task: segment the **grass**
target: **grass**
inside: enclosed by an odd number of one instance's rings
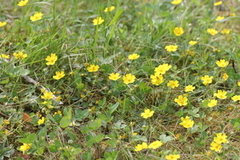
[[[85,160],[98,159],[106,160],[157,159],[169,159],[210,160],[214,159],[235,160],[239,159],[239,140],[240,120],[239,116],[240,88],[240,74],[239,29],[238,25],[239,15],[238,0],[232,1],[224,1],[219,5],[214,5],[215,1],[211,0],[199,1],[184,1],[178,4],[171,4],[172,0],[123,0],[106,1],[50,0],[39,1],[30,0],[25,6],[18,6],[18,1],[4,1],[0,7],[0,22],[7,22],[0,24],[0,136],[0,159],[81,159]],[[100,24],[94,25],[93,20],[100,16],[104,21]],[[170,45],[174,45],[178,47],[175,51],[168,51],[165,47]],[[49,57],[53,65],[47,65],[47,57],[54,53],[58,58]],[[43,17],[33,17],[36,21],[29,20],[36,12],[42,13]],[[112,11],[104,12],[105,8],[112,6],[116,7]],[[115,78],[108,77],[112,73],[120,73]],[[213,35],[213,31],[208,32],[208,28],[216,30],[217,34]],[[225,16],[222,20],[216,21],[217,16]],[[176,27],[182,28],[183,32],[176,32]],[[218,94],[219,89],[227,93],[222,95]],[[185,90],[190,85],[196,89]],[[197,41],[194,45],[189,44],[190,41]],[[64,75],[56,73],[64,70]],[[131,74],[131,78],[126,78],[126,74]],[[160,66],[168,63],[168,67]],[[169,155],[176,155],[172,159]],[[26,56],[21,57],[20,52]],[[151,113],[146,113],[148,108]],[[211,100],[217,100],[216,104]],[[132,60],[129,55],[133,56]]]

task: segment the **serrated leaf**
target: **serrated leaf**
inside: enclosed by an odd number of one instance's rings
[[[64,128],[68,126],[69,126],[70,122],[71,124],[71,119],[69,119],[69,118],[64,116],[61,120],[60,123],[60,127]]]

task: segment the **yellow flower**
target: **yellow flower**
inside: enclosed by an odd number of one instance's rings
[[[175,80],[176,81],[169,81],[167,84],[167,86],[171,87],[173,89],[179,86],[179,81]]]
[[[139,145],[135,146],[135,150],[133,151],[140,151],[144,149],[147,149],[148,147],[147,143],[143,142],[142,144],[137,144]]]
[[[194,123],[194,121],[190,119],[191,118],[187,116],[184,118],[185,117],[181,117],[181,121],[183,121],[179,124],[186,128],[190,128],[193,127]]]
[[[9,59],[10,57],[10,56],[5,54],[1,54],[0,57],[1,58]]]
[[[208,28],[207,31],[209,34],[214,35],[218,33],[219,32],[214,29],[212,29]]]
[[[23,7],[21,6],[25,6],[28,2],[28,0],[24,0],[20,1],[17,5]]]
[[[114,10],[115,8],[115,6],[111,6],[106,8],[105,7],[104,12],[110,12]]]
[[[54,115],[58,114],[62,116],[62,112],[59,110],[56,112],[54,112]]]
[[[93,20],[93,25],[98,25],[103,23],[104,21],[105,20],[101,18],[103,17],[98,17]]]
[[[178,160],[180,158],[180,154],[170,154],[165,156],[166,160]]]
[[[23,143],[22,147],[21,145],[20,148],[18,150],[22,151],[24,153],[29,149],[31,148],[32,144],[29,144]]]
[[[40,12],[35,12],[33,16],[30,17],[31,22],[32,21],[36,21],[42,19],[43,14]]]
[[[47,61],[46,65],[54,65],[58,58],[56,55],[57,54],[52,53],[51,56],[47,56],[45,60]]]
[[[224,29],[220,32],[223,34],[228,35],[230,32],[230,30],[228,29]]]
[[[222,148],[222,146],[221,145],[215,142],[213,142],[209,145],[211,145],[210,149],[216,151],[216,152],[220,152]]]
[[[237,85],[240,86],[240,82],[238,82]]]
[[[217,133],[215,138],[214,136],[214,142],[219,143],[217,144],[225,143],[229,140],[227,140],[227,135],[223,133],[218,133]]]
[[[229,76],[228,77],[227,73],[223,73],[223,74],[222,78],[224,79],[225,82],[227,80]]]
[[[154,69],[156,70],[154,70],[156,74],[165,74],[167,70],[168,71],[172,66],[165,63],[161,65],[159,65],[159,66]]]
[[[229,64],[229,62],[223,59],[218,60],[220,61],[216,61],[216,64],[220,67],[224,68],[225,67]]]
[[[43,93],[43,97],[42,95],[41,98],[47,100],[48,99],[52,99],[53,97],[53,93],[51,92],[46,91]]]
[[[181,95],[179,96],[177,97],[179,98],[175,98],[174,101],[175,102],[180,106],[184,106],[187,105],[188,98],[182,95]]]
[[[230,13],[230,17],[231,16],[235,17],[237,15],[234,13]]]
[[[183,1],[181,0],[174,0],[170,3],[176,5],[181,3]]]
[[[226,93],[227,95],[227,92],[222,90],[217,90],[217,93],[214,93],[214,97],[215,96],[220,99],[226,99],[227,98]]]
[[[222,20],[226,17],[222,16],[219,16],[214,20],[218,21]]]
[[[38,125],[44,124],[45,120],[45,118],[43,116],[42,118],[38,120]]]
[[[183,34],[184,32],[182,27],[175,27],[174,30],[174,34],[177,36],[179,36]]]
[[[3,120],[3,123],[7,125],[8,124],[10,124],[10,121],[6,120]]]
[[[58,101],[60,101],[62,99],[61,96],[57,96],[55,100]]]
[[[65,75],[64,71],[58,72],[60,71],[55,72],[55,74],[57,75],[53,76],[53,80],[54,79],[58,80],[64,77]]]
[[[195,88],[195,86],[191,85],[189,85],[185,87],[185,92],[192,92]]]
[[[119,79],[120,78],[120,74],[118,73],[111,73],[108,78],[111,80],[115,81]]]
[[[88,72],[97,72],[100,67],[97,65],[89,65],[91,66],[87,67]]]
[[[162,146],[164,144],[160,141],[158,140],[156,141],[155,141],[149,144],[148,148],[151,149],[156,149]]]
[[[210,102],[206,105],[209,107],[213,107],[217,105],[217,100],[213,99],[208,101]]]
[[[0,27],[2,27],[6,25],[8,23],[6,22],[1,22],[0,20]]]
[[[123,76],[123,82],[126,84],[133,83],[135,81],[136,77],[134,75],[130,74],[125,74],[127,75]]]
[[[231,99],[235,102],[239,100],[240,100],[240,95],[236,95],[231,98]]]
[[[155,85],[157,85],[161,84],[164,80],[162,75],[160,74],[155,74],[150,76],[151,79],[151,83]]]
[[[139,58],[141,56],[135,53],[128,56],[129,61],[130,60],[134,60]]]
[[[173,52],[177,50],[178,48],[178,46],[176,45],[169,45],[164,48],[169,52]]]
[[[189,41],[189,42],[190,45],[194,45],[198,43],[197,41]]]
[[[201,80],[202,80],[204,85],[208,85],[208,84],[212,83],[213,76],[206,75],[202,77],[201,76]]]
[[[215,6],[221,5],[222,3],[222,1],[217,1],[219,2],[215,2],[214,5]]]
[[[23,52],[16,52],[18,53],[13,53],[14,57],[17,59],[23,59],[27,57],[27,54],[23,54]]]
[[[154,112],[155,111],[151,111],[150,109],[145,109],[143,113],[141,113],[141,116],[146,119],[152,117],[152,116]]]

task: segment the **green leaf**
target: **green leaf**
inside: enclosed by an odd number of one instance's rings
[[[97,130],[102,124],[102,120],[101,119],[97,119],[94,121],[89,123],[88,125],[89,129],[93,130]]]
[[[15,66],[11,66],[6,72],[8,74],[13,77],[23,76],[28,74],[31,72],[29,70],[24,68],[20,66],[14,67]]]
[[[109,106],[109,111],[111,115],[118,107],[119,105],[119,102],[117,102],[117,103],[113,105],[110,107]]]
[[[70,122],[71,124],[71,119],[69,119],[69,118],[65,116],[61,119],[60,123],[60,127],[64,128],[68,126],[69,126]]]
[[[159,140],[160,138],[161,142],[165,143],[173,140],[174,138],[171,136],[166,136],[165,134],[161,134],[163,135],[160,135]]]
[[[119,9],[116,13],[114,17],[113,17],[111,21],[108,25],[108,27],[116,23],[116,22],[123,12],[124,10],[123,9]]]

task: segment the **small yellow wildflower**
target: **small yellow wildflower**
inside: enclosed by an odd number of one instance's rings
[[[219,2],[215,2],[214,5],[215,6],[221,5],[222,3],[222,1],[217,1]]]
[[[180,158],[180,154],[170,154],[165,156],[166,160],[178,160]]]
[[[224,80],[225,82],[227,80],[229,76],[228,77],[227,73],[223,73],[222,77]]]
[[[24,153],[31,148],[32,144],[23,143],[22,147],[21,145],[20,148],[18,150],[22,151]]]
[[[134,60],[139,58],[141,56],[135,53],[128,56],[129,61],[130,60]]]
[[[51,53],[51,55],[46,57],[45,61],[46,60],[47,61],[46,65],[54,65],[58,58],[56,55],[57,54]]]
[[[194,45],[198,43],[197,41],[189,41],[189,42],[190,45]]]
[[[151,149],[156,149],[162,146],[164,144],[160,141],[158,140],[156,141],[155,141],[149,144],[148,148]]]
[[[167,86],[171,87],[173,89],[179,86],[179,81],[175,80],[176,81],[169,81],[167,84]]]
[[[45,120],[45,118],[43,116],[42,118],[38,120],[38,125],[44,124]]]
[[[235,17],[237,15],[234,13],[230,13],[230,16]]]
[[[6,25],[8,23],[6,22],[1,22],[0,20],[0,27],[2,27]]]
[[[123,76],[123,82],[126,84],[133,83],[135,81],[136,77],[134,75],[130,74],[125,74],[127,75]]]
[[[119,79],[120,78],[121,78],[119,73],[111,73],[108,78],[111,80],[115,81]]]
[[[28,2],[28,0],[23,0],[21,1],[17,4],[17,5],[21,7],[26,5]]]
[[[54,112],[54,115],[58,114],[62,116],[62,112],[59,110],[56,112]]]
[[[208,101],[210,102],[206,105],[209,107],[213,107],[217,105],[217,100],[213,99]]]
[[[47,100],[48,99],[52,99],[53,97],[53,93],[51,92],[46,91],[43,93],[43,97],[42,95],[41,98]]]
[[[229,64],[229,62],[223,59],[218,60],[220,61],[216,61],[216,64],[220,67],[224,68],[225,67]]]
[[[155,111],[151,111],[150,109],[145,109],[143,113],[141,113],[141,116],[146,119],[152,117],[152,116],[154,112]]]
[[[105,7],[104,12],[110,12],[114,10],[115,8],[115,6],[111,6],[106,8]]]
[[[240,101],[240,95],[236,95],[230,98],[235,102],[238,101]]]
[[[222,20],[226,17],[222,16],[219,16],[214,20],[218,21]]]
[[[207,31],[209,34],[214,35],[218,33],[219,32],[214,29],[208,28]]]
[[[202,77],[201,76],[201,80],[202,80],[204,85],[208,85],[208,84],[212,83],[213,76],[206,75]]]
[[[176,5],[181,3],[183,1],[181,0],[174,0],[170,3]]]
[[[164,80],[162,75],[160,74],[155,74],[150,76],[151,80],[151,83],[155,85],[160,85]]]
[[[222,34],[227,35],[231,32],[230,31],[229,29],[223,29],[221,32]]]
[[[0,57],[1,58],[9,59],[11,57],[9,55],[5,54],[1,54]]]
[[[217,133],[215,138],[214,136],[214,142],[218,143],[219,144],[228,142],[227,137],[227,135],[223,133]]]
[[[88,72],[97,72],[100,67],[97,65],[89,65],[91,66],[87,67]]]
[[[191,117],[187,116],[184,118],[185,117],[181,117],[181,121],[183,121],[179,124],[186,128],[190,128],[193,127],[194,123],[194,121],[189,118]]]
[[[62,72],[58,71],[54,73],[57,75],[53,76],[53,80],[54,79],[58,80],[64,77],[65,75],[64,71],[60,71]]]
[[[164,48],[169,52],[173,52],[177,50],[178,48],[178,46],[176,45],[169,45]]]
[[[214,97],[215,96],[220,99],[226,99],[227,98],[226,93],[227,95],[227,92],[222,90],[217,90],[217,93],[214,93]]]
[[[3,120],[3,123],[7,125],[8,124],[10,124],[10,121],[6,120]]]
[[[105,20],[101,17],[98,17],[93,20],[93,25],[99,25],[103,23],[104,21]]]
[[[183,34],[184,32],[182,27],[175,27],[174,30],[174,34],[177,36],[179,36]]]
[[[159,66],[154,69],[156,70],[154,70],[156,74],[165,74],[172,66],[165,63],[161,65],[159,65]]]
[[[27,57],[27,54],[23,54],[23,52],[15,52],[17,53],[13,53],[14,57],[17,59],[23,59]]]
[[[185,92],[192,92],[195,88],[195,86],[191,85],[189,85],[185,87]]]
[[[219,152],[221,151],[222,147],[221,145],[215,142],[213,142],[209,145],[211,145],[210,149],[214,151]]]
[[[147,149],[148,147],[147,143],[145,142],[141,143],[143,144],[137,144],[139,145],[135,146],[135,150],[133,151],[140,151],[144,149]]]
[[[61,101],[62,97],[61,99],[61,96],[57,96],[55,100],[57,101]]]
[[[237,85],[240,86],[240,82],[238,82]]]
[[[188,98],[182,95],[181,95],[179,96],[177,97],[179,98],[175,98],[174,101],[175,102],[180,106],[184,106],[187,105]]]
[[[34,21],[41,20],[43,15],[41,12],[35,12],[33,16],[30,17],[30,20],[34,22]]]

